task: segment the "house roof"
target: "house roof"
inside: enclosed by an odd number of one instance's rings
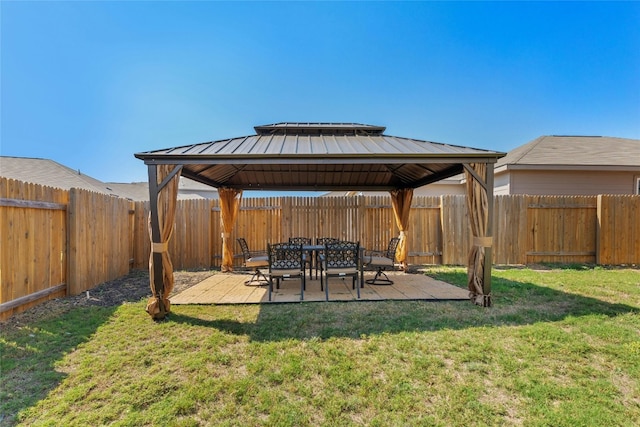
[[[67,190],[74,188],[78,188],[99,193],[140,201],[149,200],[149,191],[148,182],[124,183],[106,183],[49,159],[0,156],[0,176],[26,182]],[[178,199],[205,198],[194,193],[210,192],[215,193],[212,188],[182,177],[179,186],[179,191],[184,191],[184,194],[178,193]],[[213,194],[208,198],[215,197]]]
[[[599,136],[542,136],[511,151],[496,163],[496,172],[509,168],[537,168],[546,167],[583,168],[615,168],[619,170],[626,168],[635,169],[640,167],[640,140]]]
[[[110,182],[106,184],[106,185],[119,195],[126,198],[136,201],[142,201],[149,200],[149,191],[148,182],[119,183]]]
[[[73,188],[80,188],[100,193],[118,196],[120,195],[106,184],[81,172],[80,170],[75,170],[49,159],[0,156],[0,175],[5,177],[23,181],[66,190]]]
[[[247,189],[290,190],[325,190],[338,189],[361,190],[388,190],[396,188],[414,188],[462,173],[464,163],[478,162],[493,163],[505,153],[387,135],[383,134],[385,127],[352,123],[277,123],[255,127],[256,134],[252,135],[145,152],[134,155],[148,164],[170,164],[183,165],[182,175],[210,186]]]
[[[217,198],[217,191],[209,186],[204,185],[184,177],[180,177],[179,185],[178,200],[192,199]],[[114,183],[110,182],[105,184],[110,188],[117,193],[127,196],[121,196],[137,201],[144,201],[149,200],[149,187],[148,182],[120,183]]]

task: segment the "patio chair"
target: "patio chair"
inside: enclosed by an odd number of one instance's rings
[[[359,242],[343,242],[329,243],[325,245],[323,257],[323,265],[321,273],[321,283],[324,275],[324,283],[325,295],[327,302],[329,299],[329,277],[337,277],[341,278],[352,277],[352,289],[357,289],[357,297],[360,298],[360,287],[355,285],[360,272],[359,265],[359,261],[360,251]]]
[[[397,237],[393,237],[389,242],[387,249],[383,251],[366,251],[363,257],[363,262],[365,266],[377,269],[376,276],[372,279],[365,280],[367,284],[376,285],[390,285],[394,283],[387,275],[384,271],[388,269],[394,269],[395,263],[395,255],[400,239]]]
[[[272,301],[273,284],[273,280],[276,279],[276,288],[280,289],[280,280],[289,279],[295,277],[300,277],[300,300],[304,300],[305,280],[305,275],[304,266],[302,245],[298,244],[280,243],[272,245],[268,244],[269,283],[268,300]]]
[[[313,260],[311,255],[311,251],[305,250],[303,253],[303,259],[304,265],[309,267],[309,279],[312,280],[312,266]],[[311,245],[312,239],[305,237],[290,237],[288,240],[290,244]]]
[[[320,277],[322,277],[322,270],[323,266],[324,258],[324,249],[319,249],[321,250],[316,250],[315,255],[315,260],[316,280],[318,277],[318,271],[320,271]],[[337,243],[340,242],[340,239],[331,237],[323,237],[319,238],[316,238],[316,246],[323,246],[323,247],[327,244]],[[321,292],[323,289],[322,278],[321,279]]]
[[[268,284],[269,280],[259,268],[267,268],[269,265],[267,253],[266,251],[250,251],[247,243],[244,238],[238,238],[237,240],[241,248],[243,256],[245,268],[254,268],[254,273],[250,280],[244,281],[245,285],[251,285],[255,283],[259,285],[263,285]]]

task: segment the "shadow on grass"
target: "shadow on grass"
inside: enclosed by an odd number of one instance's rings
[[[12,425],[16,422],[15,416],[22,410],[31,406],[43,398],[63,381],[66,375],[55,368],[56,364],[81,344],[90,340],[99,327],[108,321],[124,302],[136,303],[149,295],[149,278],[147,270],[132,270],[128,275],[100,284],[89,291],[78,296],[47,301],[21,314],[16,315],[6,322],[0,323],[1,332],[0,339],[0,427]],[[23,316],[35,311],[36,315]]]
[[[66,375],[56,369],[55,364],[81,344],[89,340],[99,327],[109,319],[118,307],[93,307],[76,308],[63,314],[53,313],[43,317],[36,322],[20,325],[11,329],[4,327],[0,344],[0,371],[2,378],[0,389],[0,426],[8,426],[18,422],[15,418],[20,411],[33,405],[45,397],[63,381]]]
[[[231,334],[247,335],[254,341],[277,341],[291,339],[327,339],[339,337],[358,338],[365,335],[422,331],[434,331],[446,329],[458,330],[467,328],[527,325],[540,322],[554,322],[570,317],[596,315],[612,317],[627,313],[640,313],[639,308],[623,304],[616,304],[585,296],[565,292],[527,282],[523,282],[493,277],[494,306],[490,308],[477,307],[468,301],[435,302],[431,301],[404,301],[314,302],[295,304],[267,304],[261,306],[257,320],[251,323],[229,320],[207,320],[185,314],[173,313],[170,320],[175,322],[215,328]],[[463,287],[466,283],[466,272],[446,272],[435,274],[436,278]]]

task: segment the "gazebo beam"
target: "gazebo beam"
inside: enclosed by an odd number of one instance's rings
[[[158,193],[172,180],[177,173],[178,175],[182,169],[182,167],[183,166],[179,165],[174,167],[174,168],[164,179],[158,186]]]
[[[487,185],[488,185],[484,180],[484,179],[479,176],[473,168],[472,168],[467,164],[463,164],[464,169],[469,172],[482,187],[486,190],[487,190]]]
[[[416,188],[433,183],[437,182],[444,179],[449,178],[458,174],[462,172],[464,168],[460,168],[457,164],[455,166],[446,170],[432,175],[420,180],[418,180],[412,183],[412,187]]]

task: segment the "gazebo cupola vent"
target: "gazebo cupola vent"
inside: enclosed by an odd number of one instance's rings
[[[256,126],[254,128],[257,135],[348,135],[380,135],[385,131],[386,127],[352,123],[313,123],[309,122],[301,123],[285,123]]]

